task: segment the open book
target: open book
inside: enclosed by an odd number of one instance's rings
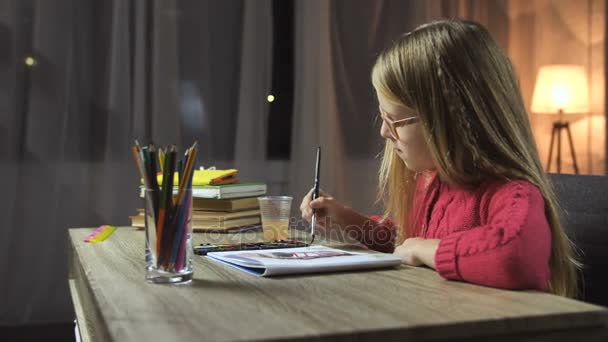
[[[273,276],[277,275],[311,273],[378,268],[399,266],[402,262],[399,258],[391,254],[347,251],[321,246],[264,250],[253,250],[229,252],[208,252],[207,257],[258,276]]]

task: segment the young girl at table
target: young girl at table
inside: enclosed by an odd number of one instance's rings
[[[303,199],[301,209],[303,218],[309,221],[315,208],[320,227],[337,226],[371,248],[396,254],[408,265],[432,267],[444,278],[506,289],[533,289],[573,297],[576,293],[576,273],[578,265],[573,255],[573,249],[560,224],[555,196],[541,165],[514,71],[509,60],[482,26],[469,21],[443,20],[423,25],[400,38],[378,56],[372,72],[372,81],[379,103],[379,113],[383,121],[380,133],[386,143],[379,174],[379,193],[385,204],[386,211],[383,217],[368,218],[352,210],[325,193],[313,202],[309,193]]]

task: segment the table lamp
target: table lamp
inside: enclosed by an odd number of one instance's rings
[[[540,68],[537,78],[532,101],[531,111],[535,113],[550,114],[559,115],[553,124],[549,150],[549,156],[546,169],[548,172],[551,165],[554,143],[557,138],[557,172],[561,173],[561,134],[562,130],[566,131],[570,148],[571,156],[575,173],[579,173],[571,132],[568,121],[564,119],[564,115],[571,114],[585,113],[589,111],[588,87],[585,70],[582,66],[574,65],[548,65]]]

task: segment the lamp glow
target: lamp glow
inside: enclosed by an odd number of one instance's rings
[[[557,114],[561,112],[566,114],[575,113],[585,113],[589,111],[588,87],[585,70],[582,66],[572,65],[548,65],[540,68],[536,82],[531,109],[532,112],[536,113]]]
[[[559,114],[558,120],[554,120],[553,124],[549,148],[549,156],[546,168],[546,172],[550,171],[554,147],[556,147],[556,155],[557,173],[561,173],[562,148],[561,147],[561,132],[565,129],[568,144],[569,144],[573,168],[575,173],[579,173],[574,146],[573,136],[570,127],[570,123],[561,116],[563,114],[586,113],[590,111],[587,79],[584,67],[575,65],[548,65],[540,68],[537,78],[532,101],[531,111],[536,113]],[[557,147],[553,144],[557,140]]]

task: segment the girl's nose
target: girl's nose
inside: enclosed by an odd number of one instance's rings
[[[388,127],[386,122],[383,119],[380,131],[380,135],[384,138],[393,140],[393,138]]]

